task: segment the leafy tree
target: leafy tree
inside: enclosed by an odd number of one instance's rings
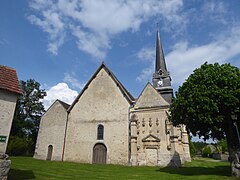
[[[190,153],[191,157],[194,157],[196,155],[197,151],[194,145],[194,144],[191,139],[189,135],[188,141],[189,139],[189,145]]]
[[[203,148],[202,156],[205,157],[211,157],[209,156],[213,153],[210,147],[208,146],[207,146]]]
[[[30,144],[32,153],[33,152],[35,145],[37,137],[38,130],[41,116],[45,112],[43,104],[41,101],[46,95],[46,94],[45,90],[40,89],[40,83],[32,79],[30,79],[25,82],[26,81],[20,81],[20,85],[23,92],[22,96],[19,97],[17,101],[14,118],[13,117],[13,122],[11,131],[10,136],[16,136],[11,138],[10,137],[9,144],[15,144],[11,140],[16,142],[16,143],[20,143],[20,138],[22,138],[22,145],[25,142],[28,142],[24,144]],[[32,143],[29,143],[29,141],[32,141]],[[16,138],[17,135],[18,138]],[[15,145],[10,145],[13,146]]]
[[[187,130],[194,135],[202,136],[206,139],[212,138],[219,140],[226,137],[227,139],[228,149],[231,156],[231,160],[233,160],[234,154],[239,147],[239,142],[237,136],[236,129],[233,124],[235,120],[231,117],[236,114],[239,118],[240,94],[240,72],[239,68],[227,64],[219,65],[218,63],[212,64],[205,63],[199,68],[194,71],[178,90],[172,104],[170,109],[171,113],[171,118],[174,124],[184,124],[187,126]],[[238,127],[240,127],[240,123],[237,122]]]
[[[16,156],[21,155],[31,155],[33,152],[33,147],[34,145],[32,139],[31,139],[27,137],[10,136],[9,142],[7,148],[7,154]]]
[[[207,145],[209,145],[205,142],[193,142],[194,146],[195,146],[196,150],[197,153],[202,151],[203,148]]]
[[[227,152],[228,148],[227,146],[227,142],[226,139],[223,139],[219,141],[216,145],[220,147],[221,147],[221,151],[222,153]]]

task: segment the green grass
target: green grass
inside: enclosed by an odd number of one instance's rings
[[[30,157],[11,157],[12,162],[11,169],[9,173],[9,179],[11,180],[15,179],[18,180],[25,179],[23,180],[34,179],[131,179],[135,179],[139,180],[144,179],[159,179],[163,180],[180,179],[192,179],[196,180],[209,179],[215,179],[219,180],[224,179],[232,179],[230,171],[230,166],[228,162],[211,162],[205,159],[194,160],[190,163],[187,163],[184,167],[178,168],[170,168],[148,167],[134,167],[114,165],[100,165],[82,164],[66,162],[58,162],[38,160],[34,159]]]

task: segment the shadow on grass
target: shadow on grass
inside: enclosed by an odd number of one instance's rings
[[[35,176],[33,172],[34,171],[28,170],[12,169],[10,169],[8,176],[8,180],[17,180],[15,179],[20,180],[36,179],[35,178]]]
[[[230,166],[218,166],[214,167],[189,167],[173,168],[165,167],[167,168],[162,168],[156,171],[168,173],[171,174],[177,174],[186,176],[203,175],[209,175],[226,176],[231,176],[231,171]]]

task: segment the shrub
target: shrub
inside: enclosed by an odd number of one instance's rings
[[[193,143],[190,138],[189,136],[189,145],[190,153],[191,157],[194,157],[196,155],[196,151],[197,152],[195,147]]]
[[[33,154],[33,149],[32,147],[33,143],[32,139],[23,137],[11,136],[10,137],[7,148],[7,154],[16,156],[23,155],[29,155]]]
[[[212,151],[210,147],[207,146],[203,148],[203,151],[202,156],[205,157],[210,157],[212,153]]]
[[[223,153],[228,152],[228,148],[226,139],[224,139],[220,140],[217,144],[217,145],[222,147],[222,151]]]

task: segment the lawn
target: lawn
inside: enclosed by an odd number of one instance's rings
[[[34,179],[132,179],[130,180],[137,179],[139,180],[144,179],[160,179],[164,180],[179,179],[192,179],[196,180],[209,179],[215,179],[219,180],[224,179],[233,179],[230,174],[230,167],[228,162],[213,162],[206,159],[193,160],[193,162],[187,164],[180,168],[170,168],[148,167],[134,167],[114,165],[100,165],[82,164],[66,162],[58,162],[38,160],[34,159],[30,157],[11,157],[12,162],[11,169],[9,173],[9,180],[13,180],[14,179],[18,180],[25,179],[23,180]]]

